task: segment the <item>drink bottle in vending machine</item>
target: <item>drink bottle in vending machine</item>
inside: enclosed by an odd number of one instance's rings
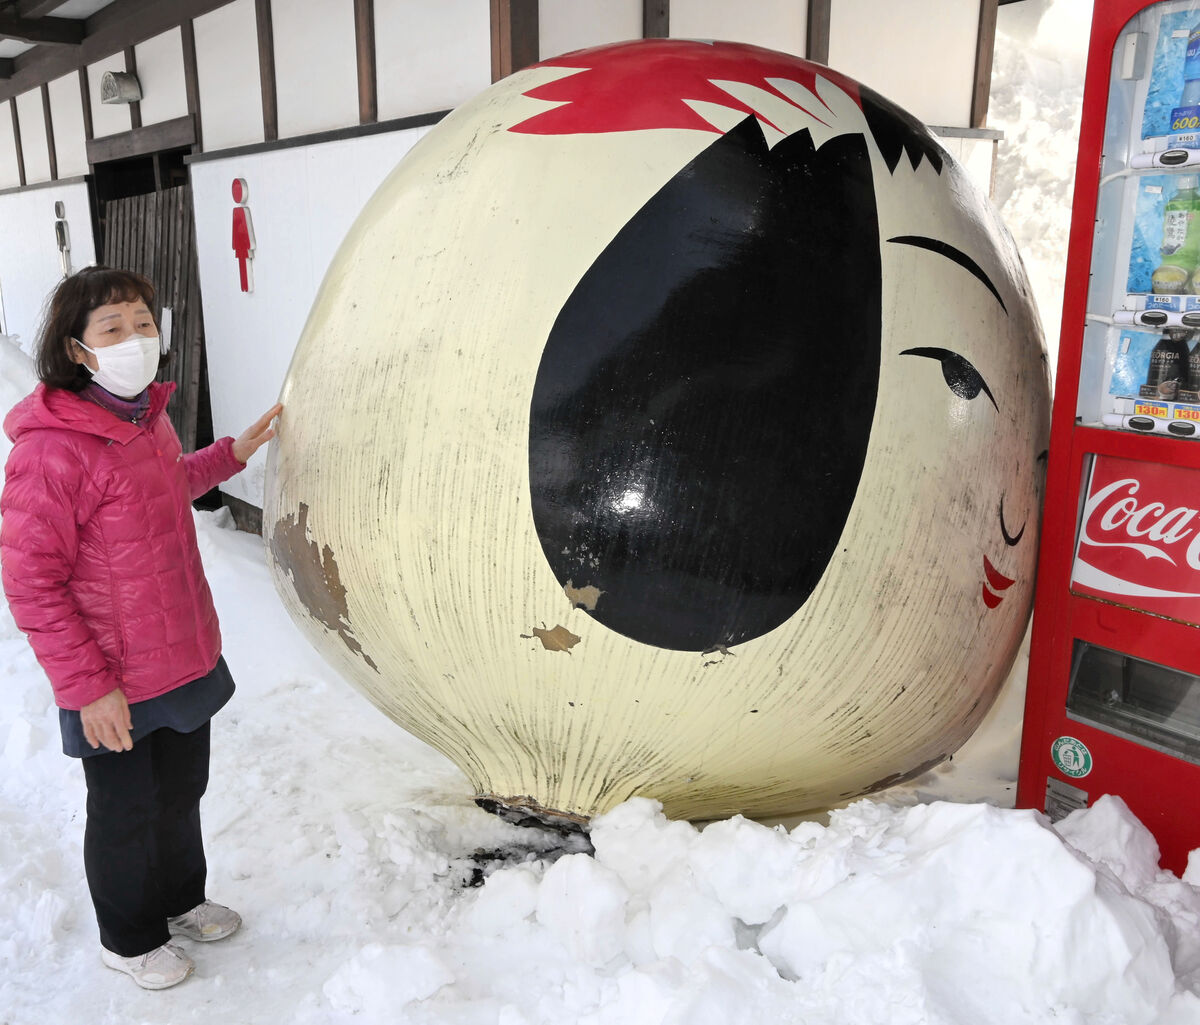
[[[1119,794],[1155,835],[1164,866],[1180,873],[1200,841],[1200,443],[1200,138],[1200,0],[1095,0],[1083,106],[1051,435],[1017,804],[1040,808],[1056,819],[1107,794]]]

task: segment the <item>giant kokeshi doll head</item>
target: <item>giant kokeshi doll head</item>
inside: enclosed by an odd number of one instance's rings
[[[270,456],[264,519],[276,583],[291,613],[335,666],[384,712],[460,765],[479,797],[586,819],[635,794],[657,797],[674,817],[786,813],[827,805],[910,776],[952,753],[980,721],[1013,661],[1031,605],[1048,416],[1048,376],[1040,328],[1017,250],[987,202],[918,121],[829,68],[751,46],[658,39],[583,50],[511,75],[450,115],[417,144],[371,199],[341,247],[318,294],[284,387],[285,414]]]

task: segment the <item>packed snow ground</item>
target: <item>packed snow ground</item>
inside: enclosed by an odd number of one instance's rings
[[[57,720],[48,685],[5,607],[0,618],[0,1025],[170,1023],[438,1023],[442,1025],[733,1025],[768,1022],[814,1025],[1200,1025],[1200,854],[1182,879],[1158,870],[1155,842],[1118,800],[1106,799],[1052,827],[1033,812],[1009,810],[1022,698],[1019,670],[983,727],[951,764],[875,801],[861,801],[822,820],[772,828],[737,818],[697,827],[665,820],[651,801],[632,800],[594,823],[595,857],[562,852],[551,838],[510,827],[472,806],[464,778],[449,762],[387,721],[325,666],[289,621],[272,590],[260,540],[234,531],[223,515],[196,514],[201,545],[239,692],[214,722],[213,782],[204,806],[212,895],[244,913],[244,930],[215,946],[192,945],[197,975],[175,990],[148,994],[99,964],[96,930],[82,873],[83,780],[78,765],[59,752]],[[997,198],[1023,250],[1053,344],[1069,205],[1084,0],[1030,1],[1001,9],[992,123],[1005,129]],[[16,346],[0,342],[0,411],[33,387],[32,367]],[[937,797],[994,802],[949,804]]]

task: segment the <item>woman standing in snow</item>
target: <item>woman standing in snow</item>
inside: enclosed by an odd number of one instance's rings
[[[200,560],[190,502],[242,469],[252,454],[273,435],[274,407],[236,440],[226,436],[201,451],[186,455],[164,410],[175,384],[153,383],[162,357],[150,282],[127,271],[92,266],[64,280],[54,293],[39,341],[37,389],[13,408],[3,425],[13,445],[0,502],[0,559],[4,590],[17,625],[25,632],[55,691],[65,754],[81,758],[88,791],[84,855],[87,878],[98,920],[103,964],[129,974],[142,988],[163,989],[183,981],[195,967],[189,956],[167,940],[174,934],[205,942],[225,938],[241,925],[237,913],[205,898],[206,867],[198,808],[208,780],[210,719],[230,698],[235,686],[223,659],[217,618]]]

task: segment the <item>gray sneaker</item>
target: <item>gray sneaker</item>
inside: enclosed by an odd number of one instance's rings
[[[241,915],[224,906],[208,900],[182,915],[168,918],[168,930],[173,935],[181,935],[194,940],[206,942],[220,940],[234,933],[241,926]]]
[[[152,990],[166,989],[183,981],[195,970],[194,962],[180,949],[172,944],[167,943],[145,954],[131,957],[124,957],[101,947],[101,959],[105,966],[129,974],[141,988]]]

